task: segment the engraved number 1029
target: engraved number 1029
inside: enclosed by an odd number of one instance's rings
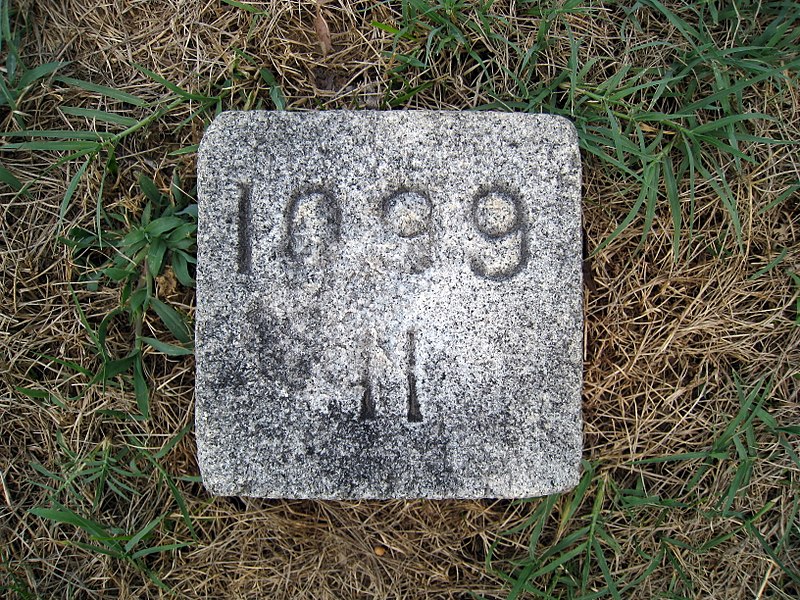
[[[497,188],[477,194],[471,202],[470,219],[480,235],[478,250],[469,263],[474,274],[489,280],[502,281],[511,278],[524,268],[528,259],[527,225],[519,198],[511,192]],[[302,262],[318,263],[331,244],[340,239],[342,218],[340,205],[331,194],[324,190],[314,190],[295,196],[291,201],[286,212],[287,255]],[[396,235],[411,242],[429,231],[433,212],[431,201],[422,193],[410,191],[398,191],[384,201],[382,212],[384,222]],[[238,272],[249,273],[252,265],[252,185],[241,184],[240,191],[238,217]]]

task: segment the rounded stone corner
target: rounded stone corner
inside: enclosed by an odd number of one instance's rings
[[[578,131],[573,121],[567,117],[560,115],[550,115],[557,127],[563,131],[564,142],[573,145],[578,149],[579,139]]]
[[[217,150],[227,135],[225,131],[230,128],[229,122],[233,119],[233,115],[238,111],[226,111],[217,115],[205,130],[198,147],[198,169],[202,169],[211,154]]]
[[[207,493],[211,496],[219,497],[226,496],[230,495],[226,489],[225,489],[216,482],[210,480],[203,476],[201,476],[203,486]]]
[[[235,124],[235,122],[239,115],[244,114],[244,111],[227,110],[216,115],[205,131],[201,143],[208,137],[212,137],[219,134],[220,130]]]

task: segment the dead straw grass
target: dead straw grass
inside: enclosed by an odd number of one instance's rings
[[[631,227],[591,260],[586,296],[585,453],[610,491],[642,486],[648,496],[697,502],[686,507],[623,506],[621,493],[607,492],[601,519],[620,547],[607,553],[611,573],[628,582],[641,574],[666,537],[697,547],[741,526],[741,518],[706,516],[732,478],[725,461],[708,470],[693,493],[685,487],[701,460],[632,465],[638,459],[707,450],[739,409],[733,374],[748,382],[771,376],[773,389],[766,405],[780,425],[799,424],[800,327],[793,326],[798,288],[791,285],[786,269],[800,272],[800,207],[796,196],[762,214],[761,210],[800,176],[800,163],[793,147],[748,147],[759,162],[729,171],[743,222],[745,252],[723,238],[721,256],[708,252],[728,223],[709,186],[698,187],[694,241],[683,242],[678,260],[673,261],[669,214],[659,212],[645,247],[637,250],[641,227]],[[78,315],[75,298],[94,325],[120,302],[115,288],[70,291],[77,274],[71,253],[56,237],[59,205],[75,164],[48,172],[26,197],[3,191],[0,248],[0,469],[0,584],[31,591],[32,597],[137,598],[161,596],[160,590],[128,564],[68,543],[83,540],[74,528],[56,526],[26,512],[47,502],[43,476],[30,467],[34,461],[56,471],[66,460],[64,447],[82,455],[99,444],[117,444],[133,431],[155,451],[192,419],[193,362],[149,354],[152,419],[126,426],[102,416],[99,410],[132,410],[136,405],[131,390],[97,386],[63,408],[19,394],[17,386],[46,390],[64,399],[79,392],[87,379],[48,357],[59,357],[96,370],[99,361]],[[148,565],[183,598],[467,598],[470,591],[492,599],[508,594],[502,578],[483,563],[495,543],[493,568],[508,572],[526,555],[528,531],[501,534],[524,523],[536,504],[483,501],[345,502],[271,501],[209,497],[197,482],[181,481],[180,486],[198,534],[194,546],[148,557]],[[329,27],[333,49],[324,54],[314,27],[314,2],[256,2],[262,17],[210,0],[147,1],[30,1],[16,3],[26,25],[20,53],[32,65],[53,60],[72,60],[64,73],[156,100],[167,91],[131,66],[136,62],[186,89],[203,93],[229,86],[228,107],[269,107],[269,91],[257,71],[267,67],[276,77],[291,109],[374,108],[393,86],[393,36],[369,24],[399,20],[398,6],[368,1],[324,3],[320,13]],[[757,598],[799,593],[753,537],[737,534],[700,554],[674,545],[673,561],[660,563],[631,597],[662,597],[675,584],[677,563],[690,581],[692,598]],[[168,152],[200,141],[202,119],[176,127],[194,108],[188,103],[120,145],[118,175],[104,187],[104,204],[139,211],[145,201],[136,184],[138,172],[148,174],[165,190],[175,171],[188,186],[194,179],[194,155],[171,157]],[[563,22],[582,40],[581,57],[602,56],[593,77],[607,77],[621,51],[649,38],[683,42],[663,20],[645,18],[643,33],[623,29],[620,8],[599,6],[564,18],[550,33],[556,42],[536,70],[546,80],[565,67],[570,45]],[[761,455],[746,490],[733,507],[751,516],[771,501],[775,506],[755,526],[771,542],[795,528],[782,558],[788,564],[800,564],[796,503],[800,471],[772,437],[761,435],[757,441]],[[490,102],[485,74],[462,56],[443,54],[424,75],[414,72],[407,84],[433,83],[403,105],[410,108],[466,109]],[[637,197],[622,175],[585,160],[585,227],[590,249],[615,229]],[[55,84],[33,86],[21,102],[28,126],[46,130],[87,125],[58,111],[62,104],[107,110],[117,107],[101,96]],[[181,519],[169,490],[153,478],[142,482],[130,502],[101,504],[102,517],[130,530],[165,512],[178,524]],[[774,91],[766,84],[747,93],[752,109],[778,117],[756,133],[800,140],[797,90]],[[539,23],[513,2],[497,1],[492,10],[506,20],[502,35],[521,45],[535,38]],[[64,226],[92,226],[101,170],[89,169]],[[25,182],[44,172],[55,156],[22,151],[4,155],[3,164]],[[197,475],[192,439],[187,436],[162,462],[173,476]],[[123,318],[109,332],[109,352],[120,356],[130,347],[132,332]],[[191,314],[194,293],[163,279],[161,295]],[[482,53],[500,65],[515,60],[497,40],[482,39]],[[664,64],[663,50],[641,50],[640,65]],[[788,254],[778,268],[750,279],[785,248]],[[512,91],[515,83],[497,69],[492,86]],[[161,544],[188,537],[178,526],[161,534]],[[237,59],[236,47],[257,58],[257,66]],[[557,522],[545,534],[555,540]],[[5,114],[3,130],[15,127]],[[159,334],[159,323],[144,325]]]

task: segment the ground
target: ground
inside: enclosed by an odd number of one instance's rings
[[[799,8],[794,2],[559,2],[426,0],[334,2],[199,0],[2,0],[0,13],[1,231],[0,244],[0,591],[12,598],[197,597],[270,598],[796,598],[800,593],[800,315],[800,185]],[[580,131],[584,177],[585,277],[584,476],[578,488],[561,496],[515,501],[316,502],[210,497],[199,481],[193,435],[194,198],[196,145],[214,113],[228,108],[513,110],[557,113],[571,118]]]

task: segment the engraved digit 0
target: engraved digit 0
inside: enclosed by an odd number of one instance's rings
[[[331,244],[340,239],[341,219],[341,210],[336,200],[328,192],[321,190],[314,190],[295,196],[289,204],[287,211],[287,223],[288,237],[287,252],[289,256],[303,262],[320,263]]]
[[[508,192],[494,189],[478,195],[474,200],[472,206],[472,215],[475,226],[492,251],[493,256],[486,258],[482,256],[472,258],[471,267],[476,275],[494,281],[506,280],[521,271],[528,259],[527,238],[527,227],[524,217],[521,203],[517,197]]]

